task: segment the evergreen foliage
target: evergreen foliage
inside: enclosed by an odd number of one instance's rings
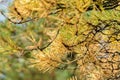
[[[120,79],[120,19],[119,21],[120,15],[120,1],[118,0],[14,0],[13,4],[11,5],[9,9],[9,13],[7,15],[2,12],[1,13],[9,20],[8,25],[13,23],[16,24],[23,24],[22,27],[17,27],[7,26],[4,30],[4,28],[0,29],[2,34],[0,38],[0,45],[2,49],[2,51],[7,51],[5,50],[11,51],[8,53],[14,54],[18,54],[18,53],[22,56],[29,57],[28,61],[29,61],[31,67],[35,67],[36,68],[40,71],[44,73],[46,72],[50,72],[50,73],[56,70],[67,70],[70,74],[70,80],[115,80]],[[16,35],[16,28],[20,28]],[[7,29],[6,33],[2,32],[6,30]],[[34,23],[38,21],[40,21],[36,24]],[[29,27],[23,27],[27,25]],[[4,35],[8,35],[5,38]],[[40,25],[38,26],[36,28],[36,25]],[[31,22],[31,24],[28,23]],[[23,28],[28,28],[26,29]]]

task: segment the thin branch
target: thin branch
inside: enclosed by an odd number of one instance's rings
[[[27,22],[32,21],[38,18],[38,17],[33,18],[25,21],[16,22],[11,19],[7,16],[1,11],[0,12],[6,19],[15,24],[22,24]]]
[[[39,48],[41,51],[48,47],[48,46],[52,44],[52,43],[57,37],[59,33],[60,29],[59,28],[55,37],[47,46],[40,48]]]

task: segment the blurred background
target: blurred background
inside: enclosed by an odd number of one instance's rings
[[[37,70],[37,69],[29,67],[29,63],[28,58],[30,57],[30,53],[28,51],[24,56],[20,56],[18,52],[13,49],[15,45],[22,47],[28,46],[32,44],[31,42],[26,39],[27,36],[31,34],[33,34],[34,35],[36,40],[38,40],[39,37],[42,37],[45,43],[47,42],[48,36],[42,34],[44,33],[43,30],[44,29],[42,25],[39,25],[44,22],[44,19],[41,19],[35,22],[31,22],[23,24],[18,25],[12,24],[8,21],[6,19],[3,15],[0,14],[0,80],[66,80],[70,75],[70,73],[69,72],[65,70],[61,71],[57,70],[53,72],[44,74]],[[0,11],[3,11],[5,13],[7,12],[8,6],[12,4],[12,0],[0,0]]]

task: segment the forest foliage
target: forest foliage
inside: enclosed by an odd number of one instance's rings
[[[1,23],[0,34],[0,52],[5,55],[9,55],[17,57],[23,60],[27,60],[25,64],[29,64],[29,68],[31,68],[35,70],[38,69],[38,73],[43,71],[43,73],[48,72],[53,75],[55,71],[65,71],[66,77],[63,79],[74,80],[115,80],[120,79],[120,19],[119,21],[120,15],[120,0],[14,0],[12,5],[9,8],[8,14],[4,14],[1,10],[1,14],[5,16],[8,21],[5,25]],[[10,60],[5,58],[2,60]]]

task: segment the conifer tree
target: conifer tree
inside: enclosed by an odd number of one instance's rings
[[[43,26],[43,33],[49,36],[49,38],[48,43],[47,41],[43,47],[44,41],[41,36],[39,38],[36,42],[35,37],[33,34],[29,37],[28,38],[32,43],[33,41],[33,45],[29,46],[27,46],[24,48],[18,47],[13,45],[14,49],[15,47],[18,52],[25,54],[28,50],[31,54],[32,58],[29,59],[31,66],[32,66],[43,72],[51,72],[57,69],[58,70],[69,70],[71,73],[71,78],[68,80],[115,80],[120,79],[120,18],[120,5],[119,7],[120,1],[118,0],[14,0],[13,4],[9,7],[9,12],[6,16],[3,12],[1,12],[11,23],[18,24],[23,24],[32,21],[43,20],[44,18],[44,22],[39,24]]]

